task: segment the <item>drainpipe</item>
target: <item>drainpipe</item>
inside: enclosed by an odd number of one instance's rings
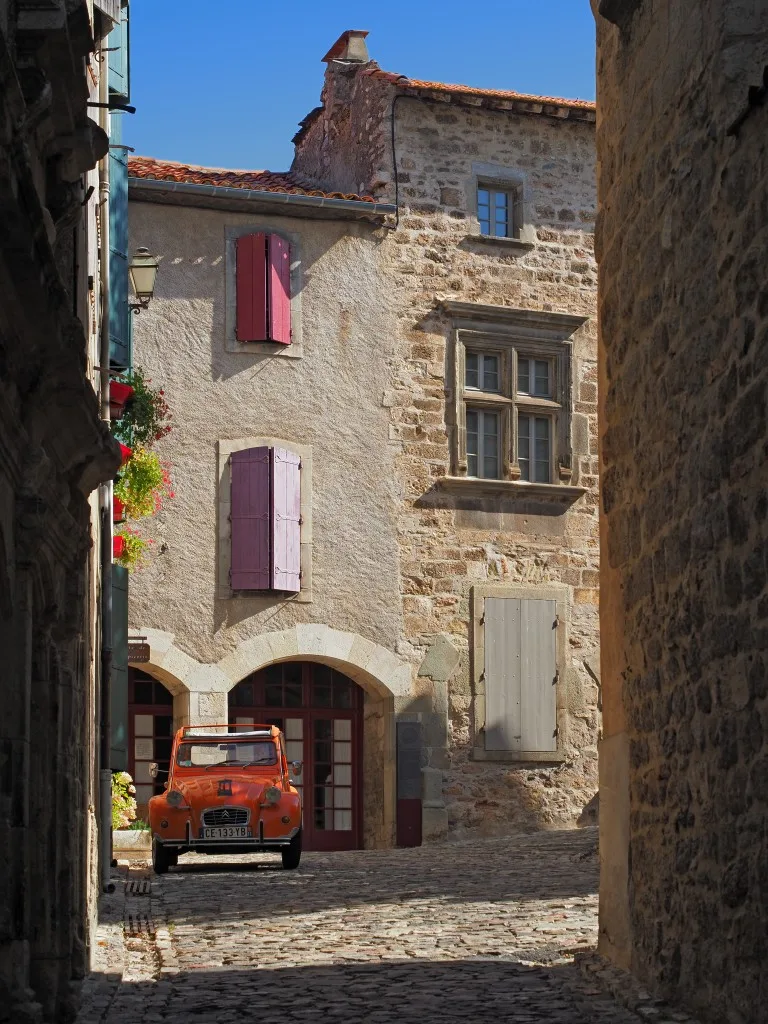
[[[115,887],[111,879],[112,850],[111,729],[112,623],[112,561],[113,549],[112,480],[99,487],[99,497],[101,536],[101,669],[99,743],[99,794],[100,798],[99,845],[99,868],[102,892],[113,892]],[[109,388],[110,343],[109,334],[110,292],[109,287],[109,150],[99,164],[99,210],[101,234],[99,260],[101,307],[99,365],[100,369],[100,417],[108,426],[110,421]],[[99,81],[99,101],[108,104],[108,54],[103,50]],[[110,128],[108,107],[100,108],[102,126],[109,135]]]

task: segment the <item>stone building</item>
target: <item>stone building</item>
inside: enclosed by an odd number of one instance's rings
[[[383,71],[368,56],[364,32],[348,32],[329,51],[321,104],[301,123],[290,173],[224,171],[137,157],[129,161],[131,236],[161,255],[162,282],[153,307],[136,325],[136,360],[166,384],[177,427],[163,444],[174,469],[176,498],[157,520],[156,556],[132,581],[130,626],[151,642],[151,661],[132,673],[133,762],[142,801],[152,793],[147,761],[167,759],[171,709],[176,724],[265,718],[281,723],[293,755],[305,761],[305,843],[316,848],[374,846],[434,839],[475,826],[490,831],[570,823],[597,791],[598,675],[597,399],[594,262],[594,104],[420,81]]]
[[[768,689],[765,654],[768,645],[766,431],[768,317],[764,273],[768,227],[768,10],[765,4],[707,0],[694,8],[678,0],[602,0],[594,3],[598,35],[598,111],[601,417],[603,489],[601,596],[604,734],[601,749],[601,950],[619,964],[632,969],[652,991],[686,1004],[703,1021],[743,1024],[768,1020],[766,829],[768,825]]]
[[[101,685],[101,553],[100,504],[95,488],[114,474],[121,458],[100,410],[102,322],[109,295],[99,249],[106,209],[97,161],[106,162],[109,144],[104,39],[121,16],[119,2],[0,3],[0,600],[0,647],[4,661],[0,694],[0,1022],[71,1020],[77,1000],[77,983],[87,969],[98,876],[96,855],[99,692]]]

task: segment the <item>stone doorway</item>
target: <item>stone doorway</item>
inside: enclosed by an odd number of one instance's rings
[[[296,781],[304,803],[304,849],[329,851],[361,848],[363,835],[362,804],[363,720],[364,691],[346,675],[326,665],[310,662],[287,662],[269,666],[248,676],[229,692],[229,722],[235,724],[263,723],[275,725],[284,732],[289,760],[303,761],[303,775]]]

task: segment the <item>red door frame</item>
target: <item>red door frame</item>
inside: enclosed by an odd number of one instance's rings
[[[284,665],[302,665],[302,705],[298,707],[282,706],[266,706],[262,704],[242,705],[233,703],[231,690],[229,705],[229,719],[232,723],[237,717],[252,718],[255,722],[268,723],[274,719],[301,718],[303,723],[304,770],[301,778],[304,807],[303,830],[303,845],[306,850],[327,851],[361,849],[363,837],[362,821],[363,803],[362,771],[363,751],[363,707],[364,691],[352,680],[340,673],[344,680],[351,684],[354,704],[352,708],[314,707],[310,705],[315,668],[328,668],[311,662],[291,662]],[[326,830],[315,827],[315,782],[313,776],[313,724],[318,719],[346,719],[352,722],[351,734],[352,798],[353,826],[351,830]],[[240,682],[260,687],[267,670],[261,670]],[[276,669],[283,666],[271,666]]]

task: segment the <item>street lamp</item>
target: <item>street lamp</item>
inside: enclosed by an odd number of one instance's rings
[[[137,300],[135,303],[129,303],[130,308],[136,313],[143,309],[147,309],[154,292],[155,282],[159,261],[158,257],[151,254],[147,248],[141,247],[135,251],[128,268],[131,284]]]

